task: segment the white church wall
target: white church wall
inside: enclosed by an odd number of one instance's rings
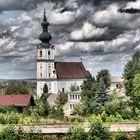
[[[41,81],[37,81],[37,96],[41,97],[40,96],[42,95],[43,91],[44,84],[46,83],[48,87],[48,92],[51,93],[58,94],[59,91],[63,91],[64,88],[64,92],[69,92],[70,90],[71,85],[75,84],[79,86],[79,89],[81,85],[85,79],[64,79],[62,80],[50,80],[44,81],[46,80]]]
[[[69,92],[70,90],[71,85],[76,84],[78,87],[79,85],[79,89],[81,85],[85,79],[64,79],[62,80],[58,80],[58,91],[63,91],[63,88],[65,92]]]

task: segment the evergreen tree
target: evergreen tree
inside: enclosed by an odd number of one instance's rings
[[[81,87],[81,91],[82,89],[81,94],[81,99],[83,110],[82,108],[83,112],[82,114],[85,115],[93,114],[94,113],[93,111],[94,105],[93,103],[95,99],[96,88],[96,84],[94,79],[90,74],[85,81],[84,79],[83,85],[82,83]]]
[[[126,95],[132,97],[133,95],[133,93],[132,92],[134,87],[133,86],[133,80],[136,74],[140,73],[140,51],[133,54],[135,55],[132,56],[132,60],[128,61],[128,62],[125,66],[123,76],[125,80],[125,84],[124,82],[125,85]]]
[[[140,74],[136,74],[133,80],[133,89],[132,93],[133,93],[131,97],[131,100],[133,105],[133,109],[139,109],[140,111]]]
[[[105,85],[103,80],[101,79],[100,83],[99,83],[97,92],[96,93],[96,102],[102,105],[104,105],[105,102],[109,100],[109,97],[107,93]]]
[[[48,87],[46,83],[45,82],[43,89],[43,93],[48,93]]]
[[[103,80],[105,85],[105,88],[109,88],[110,86],[110,75],[109,71],[110,70],[104,69],[99,72],[98,73],[96,77],[97,83],[99,84],[101,80]]]

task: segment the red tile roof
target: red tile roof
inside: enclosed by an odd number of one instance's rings
[[[0,105],[3,106],[7,106],[11,105],[16,106],[27,106],[30,102],[32,98],[33,100],[33,97],[32,96],[27,94],[28,95],[0,95]]]
[[[55,62],[56,72],[58,79],[82,79],[87,77],[88,73],[82,63],[83,62]]]

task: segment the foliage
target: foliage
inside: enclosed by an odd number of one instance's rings
[[[110,75],[109,70],[105,69],[104,69],[99,72],[98,73],[96,77],[97,83],[99,84],[102,79],[105,85],[105,88],[109,88],[110,84]]]
[[[11,111],[18,112],[17,108],[13,106],[0,106],[0,113],[4,113],[11,112]]]
[[[102,105],[106,104],[104,103],[109,100],[109,96],[108,96],[105,85],[103,80],[101,80],[98,86],[98,89],[96,93],[96,97],[95,98],[97,103]]]
[[[124,132],[119,130],[115,135],[115,139],[118,140],[128,140],[127,134]]]
[[[70,88],[70,91],[78,91],[79,90],[79,86],[77,85],[75,84],[77,83],[73,84],[72,84]]]
[[[63,119],[64,118],[64,114],[63,109],[62,107],[57,108],[53,106],[54,107],[51,107],[49,116],[50,118]]]
[[[131,101],[132,99],[133,103],[132,102],[133,106],[135,106],[136,109],[137,107],[140,111],[140,74],[136,74],[133,80],[133,92],[132,90],[133,95],[131,97]]]
[[[63,105],[67,102],[68,98],[68,97],[67,93],[60,92],[60,93],[56,100],[56,106],[59,107],[63,107]]]
[[[87,140],[87,133],[84,132],[84,128],[82,126],[76,125],[75,126],[71,126],[69,130],[69,131],[64,138],[64,140]]]
[[[73,113],[77,115],[83,115],[83,108],[84,108],[83,104],[79,103],[75,104],[73,109]]]
[[[39,101],[38,99],[36,105],[33,110],[33,111],[39,115],[40,116],[48,116],[50,111],[50,107],[46,97],[44,95]]]
[[[123,76],[125,79],[125,85],[126,95],[131,97],[132,95],[133,97],[133,92],[132,94],[133,88],[133,80],[136,74],[140,73],[140,51],[136,52],[135,51],[134,55],[133,55],[131,60],[129,61],[128,62],[125,66]]]
[[[140,128],[138,128],[136,132],[134,134],[134,140],[140,140]]]
[[[18,81],[14,80],[12,81],[8,81],[8,85],[7,85],[5,90],[5,94],[29,94],[31,90],[31,86],[30,88],[29,86],[26,82],[22,81]]]
[[[16,128],[12,126],[8,126],[4,128],[3,128],[1,132],[0,133],[0,140],[18,140],[19,138],[19,132],[15,129]]]
[[[27,133],[21,129],[22,128],[17,129],[13,126],[12,125],[8,125],[8,126],[1,128],[0,136],[0,140],[24,140],[22,139],[31,140],[43,140],[43,136],[42,135],[34,134],[33,133],[33,132],[37,132],[37,133],[41,131],[34,128],[30,128],[28,132],[29,133]]]
[[[48,87],[46,83],[45,82],[43,89],[43,93],[48,93]]]
[[[81,94],[81,99],[83,110],[82,108],[83,112],[82,115],[88,115],[94,113],[94,109],[93,111],[94,106],[93,102],[95,99],[96,88],[96,84],[94,79],[90,74],[85,81],[84,79],[83,85],[82,83],[81,87],[81,91],[82,89]]]
[[[90,120],[91,121],[91,125],[88,135],[88,140],[110,140],[111,138],[111,134],[110,134],[108,126],[107,126],[104,124],[103,123],[101,117],[102,116],[95,116],[97,117],[93,116],[92,116]]]
[[[81,95],[82,99],[86,99],[84,100],[89,99],[90,99],[95,97],[96,87],[95,81],[93,77],[90,75],[89,75],[86,80],[85,79],[81,86],[81,91],[82,89]]]

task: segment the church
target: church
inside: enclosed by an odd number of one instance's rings
[[[88,75],[88,73],[83,64],[81,63],[83,62],[57,62],[55,59],[55,55],[54,53],[55,49],[54,45],[51,44],[50,41],[52,38],[51,34],[48,32],[48,28],[49,24],[46,17],[46,13],[44,10],[44,15],[43,20],[41,24],[43,31],[40,36],[39,38],[41,42],[41,43],[37,45],[37,96],[39,97],[43,94],[43,90],[44,84],[47,84],[48,88],[48,92],[56,94],[61,91],[63,92],[67,92],[71,90],[70,89],[71,85],[75,85],[74,84],[80,87],[80,86],[84,80],[85,80]]]

